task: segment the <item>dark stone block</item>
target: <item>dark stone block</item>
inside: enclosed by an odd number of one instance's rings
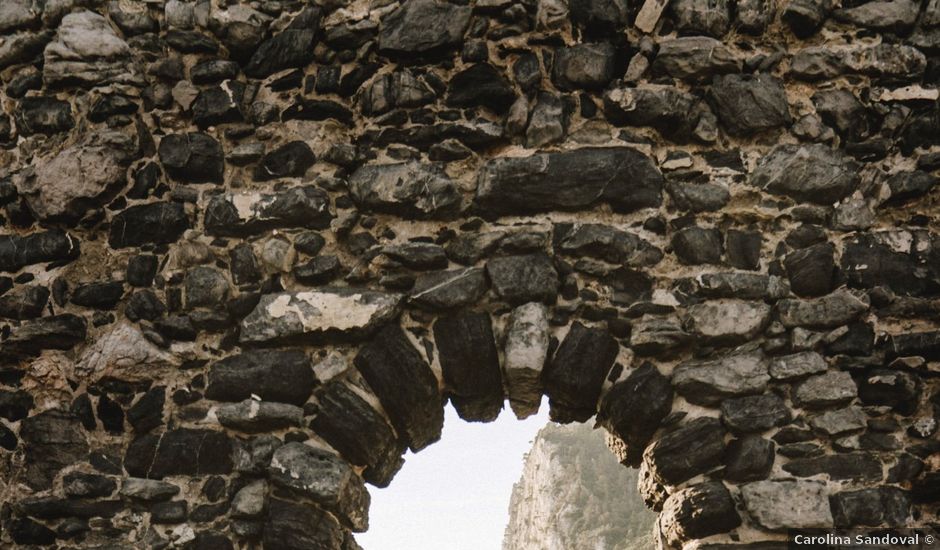
[[[159,386],[149,390],[133,405],[127,410],[127,419],[136,433],[144,433],[159,426],[163,423],[163,408],[165,401],[165,387]]]
[[[28,518],[12,518],[6,528],[10,535],[14,543],[24,545],[37,545],[46,546],[54,544],[56,539],[55,532],[41,524],[34,521]]]
[[[544,253],[494,258],[487,262],[486,269],[494,289],[499,297],[512,305],[517,305],[528,302],[537,301],[550,304],[555,302],[560,283],[555,269],[550,258]]]
[[[747,136],[790,124],[791,120],[785,91],[780,80],[767,74],[748,75],[736,74],[715,76],[709,93],[710,98],[721,123],[730,135]]]
[[[159,479],[169,475],[184,475],[195,476],[230,473],[233,468],[233,442],[223,433],[210,430],[179,428],[160,434],[151,434],[140,437],[131,442],[125,455],[125,468],[131,476]]]
[[[643,458],[643,468],[647,470],[658,483],[665,485],[677,485],[697,475],[708,472],[721,464],[725,451],[725,430],[718,419],[702,417],[690,421],[657,439],[646,451]]]
[[[184,134],[170,134],[161,139],[158,150],[160,161],[167,173],[173,178],[186,182],[199,183],[203,182],[222,183],[224,172],[224,154],[221,144],[212,137],[206,134],[193,132]]]
[[[298,177],[303,175],[309,167],[313,165],[316,160],[314,153],[304,141],[291,141],[264,155],[254,174],[254,180],[259,181],[265,181],[278,178],[293,177]]]
[[[80,253],[79,240],[60,230],[50,230],[25,236],[15,235],[6,235],[0,236],[0,271],[9,272],[15,272],[26,266],[44,262],[67,263],[77,258]]]
[[[344,530],[336,520],[329,514],[312,505],[293,502],[275,497],[268,499],[263,543],[265,548],[272,548],[282,550],[308,550],[312,549],[339,550],[343,548]]]
[[[125,505],[121,500],[85,500],[63,499],[52,496],[40,496],[38,497],[30,497],[19,501],[13,506],[22,514],[41,519],[58,519],[71,517],[84,518],[111,518],[124,509]]]
[[[922,385],[920,379],[914,375],[900,370],[877,369],[866,373],[857,379],[858,394],[863,404],[875,406],[889,406],[897,413],[907,416],[916,413],[920,402],[921,390]]]
[[[422,274],[418,276],[411,291],[409,301],[418,307],[435,310],[456,308],[475,304],[484,294],[488,288],[488,284],[484,269],[473,267],[468,268]]]
[[[835,272],[834,247],[831,243],[821,243],[794,251],[787,255],[784,261],[784,266],[787,272],[791,289],[797,295],[806,297],[826,295],[833,289]]]
[[[710,264],[720,264],[723,250],[721,234],[718,229],[691,226],[680,230],[673,235],[671,242],[674,251],[680,262],[687,265]]]
[[[151,286],[158,267],[158,256],[147,254],[141,254],[130,257],[126,273],[126,280],[129,285],[136,287],[149,287]]]
[[[31,394],[22,390],[12,391],[0,390],[0,417],[7,419],[11,422],[15,422],[26,418],[29,412],[34,407],[34,401]]]
[[[201,130],[213,126],[242,121],[241,105],[244,99],[245,85],[235,80],[223,82],[219,85],[207,87],[200,91],[191,108],[193,121]]]
[[[871,288],[883,286],[900,295],[920,296],[929,290],[936,290],[936,284],[925,277],[925,272],[913,255],[894,250],[890,245],[891,233],[861,234],[846,242],[841,259],[841,267],[850,286],[857,288]]]
[[[123,296],[124,292],[123,282],[118,281],[109,281],[105,282],[95,282],[77,286],[71,295],[70,300],[73,304],[85,307],[104,310],[110,310],[114,309]]]
[[[117,484],[113,478],[96,474],[89,474],[81,472],[71,472],[63,477],[63,488],[66,496],[74,498],[97,498],[109,496],[116,490]]]
[[[85,319],[69,313],[45,317],[29,321],[14,329],[11,335],[4,343],[4,352],[13,355],[21,354],[32,355],[46,349],[68,350],[76,345],[85,341],[87,326]]]
[[[515,100],[515,94],[512,87],[501,72],[488,63],[478,63],[454,75],[449,84],[446,102],[448,106],[461,107],[485,107],[499,114],[505,113]]]
[[[730,531],[741,525],[742,521],[730,493],[723,483],[715,481],[695,485],[677,492],[670,496],[665,503],[660,522],[661,529],[671,547],[677,547],[681,541],[703,538]]]
[[[0,318],[23,320],[40,317],[48,301],[50,293],[46,286],[34,285],[28,285],[19,287],[0,296]]]
[[[661,423],[671,410],[673,398],[673,391],[670,382],[652,363],[645,362],[623,381],[616,384],[609,390],[602,401],[597,414],[597,422],[611,434],[621,439],[626,445],[626,452],[623,460],[627,466],[639,467],[643,452]]]
[[[506,215],[532,213],[556,210],[582,210],[599,201],[608,202],[616,212],[624,213],[661,205],[662,199],[663,177],[650,158],[635,149],[623,147],[586,148],[554,153],[537,153],[529,157],[495,158],[488,161],[480,171],[475,201],[480,208],[489,215]]]
[[[725,479],[738,482],[753,481],[764,479],[771,473],[775,456],[775,447],[773,442],[755,435],[749,435],[731,441],[728,445],[724,462],[726,467],[724,473]]]
[[[913,356],[919,356],[930,361],[940,360],[940,331],[927,331],[925,332],[913,332],[891,335],[887,344],[887,353],[890,358]]]
[[[583,422],[596,413],[602,385],[618,355],[619,346],[616,340],[604,329],[586,327],[579,322],[574,322],[567,335],[543,371],[541,376],[545,391],[550,400],[552,420],[563,423],[574,421]]]
[[[249,236],[269,229],[299,227],[317,229],[327,228],[333,218],[330,209],[329,195],[320,188],[313,186],[300,186],[272,193],[262,193],[249,207],[250,213],[245,218],[235,205],[231,196],[220,195],[212,198],[206,208],[205,219],[206,230],[211,234],[225,236]]]
[[[446,393],[461,418],[468,421],[492,421],[499,415],[503,405],[503,388],[497,351],[492,330],[490,316],[486,313],[463,313],[455,316],[442,317],[436,320],[433,326],[434,337],[442,370]]]
[[[893,527],[899,527],[907,524],[911,515],[911,501],[907,493],[896,487],[879,487],[867,489],[840,492],[830,496],[830,503],[835,526],[843,528],[863,526],[876,527],[880,526]]]
[[[443,426],[443,412],[442,399],[439,393],[437,380],[427,363],[408,339],[401,327],[396,324],[386,326],[369,342],[360,348],[354,363],[380,401],[400,436],[408,445],[415,452],[438,440]]]
[[[789,423],[791,419],[790,411],[785,402],[779,397],[773,394],[757,395],[724,400],[721,404],[721,418],[724,424],[733,432],[760,432]]]
[[[21,422],[20,437],[24,445],[25,459],[25,472],[24,481],[35,490],[49,489],[57,473],[63,468],[84,459],[88,451],[88,446],[80,423],[77,417],[67,412],[53,409],[25,419]]]
[[[109,236],[109,245],[114,248],[138,247],[145,244],[167,244],[176,242],[189,227],[190,223],[182,204],[178,203],[164,203],[160,202],[140,205],[127,208],[115,216],[112,221]]]
[[[244,68],[245,74],[252,78],[263,78],[284,69],[303,66],[312,60],[314,53],[313,43],[316,35],[316,29],[287,29],[263,42],[254,53],[248,63]]]
[[[386,487],[403,463],[401,456],[405,450],[382,415],[358,394],[342,382],[333,381],[317,392],[317,411],[309,426],[352,464],[367,467],[362,474],[365,480],[379,487]]]
[[[882,479],[882,463],[871,453],[851,453],[837,454],[811,458],[803,458],[790,461],[782,466],[785,471],[799,477],[808,477],[825,473],[834,481],[843,480],[853,480],[874,481]]]
[[[210,366],[206,395],[207,399],[236,402],[251,398],[252,393],[256,394],[266,401],[272,401],[299,405],[303,405],[309,397],[315,384],[314,374],[308,357],[301,350],[265,350],[263,351],[250,351],[221,360]]]

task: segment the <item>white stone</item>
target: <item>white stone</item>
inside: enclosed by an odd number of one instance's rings
[[[504,373],[509,392],[510,405],[518,418],[523,419],[537,412],[542,395],[540,377],[547,356],[549,340],[549,328],[547,307],[540,303],[532,302],[520,306],[514,309],[509,319],[505,349]]]

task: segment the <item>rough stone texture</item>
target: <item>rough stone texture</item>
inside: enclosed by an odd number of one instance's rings
[[[276,486],[267,467],[283,443],[329,446],[370,484],[389,485],[407,448],[420,449],[440,437],[444,399],[472,399],[489,417],[506,396],[520,417],[532,413],[547,391],[558,419],[598,417],[620,461],[636,465],[650,448],[639,485],[649,505],[668,511],[654,534],[664,548],[771,548],[798,519],[760,523],[741,494],[746,483],[818,483],[838,525],[936,525],[937,317],[940,278],[936,196],[940,162],[937,100],[938,2],[614,0],[328,2],[7,0],[0,4],[0,485],[6,486],[0,547],[309,548],[355,550],[351,516]],[[151,502],[120,494],[128,478],[162,479],[180,490],[171,499]],[[728,500],[717,481],[744,508],[724,514]],[[445,319],[478,319],[444,331]],[[458,378],[485,365],[486,377]]]
[[[749,515],[761,526],[770,530],[782,530],[788,528],[821,528],[832,527],[833,520],[829,505],[826,484],[818,481],[801,480],[797,481],[759,481],[743,485],[741,489],[745,507]]]
[[[494,339],[489,315],[484,313],[467,313],[452,317],[441,317],[432,325],[446,391],[460,417],[468,421],[494,421],[502,409],[503,395],[498,354]]]

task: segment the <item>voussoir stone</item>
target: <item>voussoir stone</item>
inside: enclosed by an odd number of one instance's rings
[[[404,446],[397,438],[392,428],[385,419],[366,398],[364,392],[356,390],[341,381],[332,381],[316,393],[317,403],[316,414],[310,424],[311,428],[352,464],[366,467],[362,474],[366,481],[379,487],[386,487],[403,463],[401,456],[404,452]]]
[[[275,451],[268,469],[270,481],[275,485],[303,497],[311,499],[336,515],[343,524],[358,532],[364,532],[368,526],[368,509],[370,498],[361,478],[346,462],[331,452],[297,442],[292,442],[282,446]]]
[[[444,418],[442,397],[438,390],[438,381],[428,364],[405,334],[402,328],[396,324],[387,326],[360,349],[354,360],[354,364],[378,398],[400,436],[414,452],[440,439]]]
[[[293,340],[315,340],[319,338],[342,337],[360,338],[374,333],[376,329],[397,317],[402,299],[400,295],[346,287],[325,287],[314,290],[264,295],[256,307],[241,323],[240,342],[247,344],[271,344]]]
[[[547,359],[549,343],[549,323],[547,306],[537,302],[529,302],[513,309],[508,322],[504,352],[503,371],[504,380],[507,386],[511,408],[518,418],[523,419],[537,412],[542,396],[541,374]]]
[[[265,547],[278,548],[285,550],[308,550],[312,548],[335,550],[343,548],[347,533],[333,515],[315,506],[282,498],[270,497],[267,503],[267,511],[263,528],[263,543]]]
[[[610,433],[624,442],[625,448],[621,461],[630,466],[635,467],[639,466],[644,450],[662,421],[671,410],[673,399],[673,390],[668,378],[663,375],[652,363],[646,362],[628,375],[625,380],[614,385],[605,395],[600,405],[596,421]]]
[[[553,210],[581,210],[599,201],[608,202],[616,212],[628,212],[659,205],[662,200],[663,177],[650,158],[635,149],[623,147],[596,148],[592,147],[560,152],[539,152],[527,157],[503,157],[489,160],[479,172],[475,202],[489,214],[505,215],[543,212]]]
[[[429,53],[442,48],[457,46],[463,41],[463,35],[470,22],[471,10],[470,6],[464,6],[436,0],[411,0],[404,3],[382,20],[378,37],[379,48],[392,53],[415,54]]]
[[[547,303],[554,303],[560,282],[558,276],[551,259],[543,252],[533,254],[509,256],[493,258],[486,263],[486,271],[492,283],[493,288],[499,297],[513,305],[536,301]]]
[[[779,481],[755,481],[742,486],[741,492],[747,512],[759,525],[769,530],[783,530],[789,528],[824,528],[833,526],[833,520],[830,510],[827,485],[823,482],[807,480]]]
[[[270,193],[255,191],[217,195],[210,200],[205,212],[205,225],[208,232],[215,235],[234,236],[246,236],[274,228],[289,228],[296,227],[316,229],[326,229],[333,218],[330,208],[329,195],[323,190],[315,186],[301,186]]]
[[[542,379],[546,395],[550,398],[551,416],[554,421],[564,423],[573,421],[584,422],[596,413],[602,385],[619,353],[619,344],[604,328],[588,328],[579,322],[573,322],[567,335],[542,373]]]
[[[406,163],[365,165],[356,170],[349,178],[349,188],[352,198],[361,206],[367,209],[408,217],[447,217],[456,214],[460,208],[461,197],[456,185],[443,170],[440,165],[429,163],[408,162]]]
[[[666,540],[673,548],[685,541],[702,538],[730,531],[741,525],[742,521],[729,490],[719,481],[712,481],[685,488],[672,494],[664,503],[659,526]]]
[[[720,465],[725,451],[725,430],[717,418],[699,417],[686,423],[656,440],[644,451],[642,468],[661,485],[673,486],[688,480],[697,475],[705,473]]]
[[[788,196],[794,199],[819,204],[831,204],[850,194],[857,188],[859,181],[857,162],[823,144],[801,145],[784,144],[777,146],[760,160],[757,167],[751,175],[751,184],[773,193]]]
[[[434,322],[433,331],[446,390],[452,404],[462,419],[469,421],[492,421],[499,415],[503,405],[503,392],[497,348],[495,344],[490,317],[487,313],[466,312],[453,316],[440,317]]]
[[[692,403],[707,406],[718,405],[724,398],[763,393],[770,379],[767,358],[759,352],[735,353],[713,360],[693,360],[682,363],[675,368],[672,378],[672,382],[677,392]]]
[[[250,398],[254,394],[264,400],[303,406],[311,394],[315,381],[310,359],[300,350],[252,350],[220,360],[210,366],[208,376],[207,398],[219,401],[239,402]]]

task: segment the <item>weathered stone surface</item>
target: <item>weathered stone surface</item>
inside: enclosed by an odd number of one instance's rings
[[[690,421],[654,441],[643,453],[643,467],[659,484],[671,486],[679,484],[695,476],[709,471],[720,465],[725,451],[724,437],[726,432],[717,418],[700,417]]]
[[[526,146],[533,149],[543,147],[562,140],[567,130],[567,123],[568,119],[564,102],[559,96],[546,92],[538,94],[536,104],[532,111],[526,131]]]
[[[672,236],[671,243],[674,252],[681,262],[688,265],[709,264],[720,264],[723,250],[721,235],[717,228],[704,228],[696,226],[690,226],[680,230]]]
[[[856,397],[858,392],[856,384],[849,373],[841,371],[831,371],[807,379],[796,387],[793,396],[794,403],[798,406],[816,408],[832,406],[846,403]]]
[[[776,380],[788,380],[801,377],[812,374],[818,374],[826,371],[828,367],[824,357],[817,352],[807,351],[773,358],[770,363],[769,372],[772,378]]]
[[[418,77],[409,70],[405,69],[379,77],[364,89],[360,97],[360,103],[363,113],[367,115],[380,115],[397,108],[411,108],[418,107],[433,100],[436,94],[424,79]]]
[[[670,382],[652,363],[645,362],[623,381],[616,384],[606,393],[600,405],[597,416],[597,423],[613,435],[622,440],[626,447],[622,460],[626,465],[637,467],[641,462],[643,452],[661,423],[672,409],[673,391]]]
[[[131,477],[124,480],[121,487],[120,494],[123,496],[143,501],[152,502],[168,500],[180,493],[180,487],[172,483],[153,479],[137,478]]]
[[[244,70],[247,75],[254,78],[264,78],[276,72],[289,68],[302,66],[313,59],[313,44],[316,33],[316,29],[286,29],[263,42],[254,53]]]
[[[689,36],[661,41],[659,45],[659,49],[651,67],[653,71],[677,78],[701,81],[709,79],[715,75],[740,72],[742,65],[741,60],[719,40],[702,36]]]
[[[544,303],[551,303],[555,301],[559,285],[558,276],[550,258],[542,252],[528,255],[508,256],[491,259],[486,265],[486,271],[497,295],[506,302],[516,305],[534,301],[540,301]]]
[[[907,416],[913,414],[917,411],[921,395],[922,384],[920,378],[908,372],[883,369],[875,369],[862,376],[858,381],[858,393],[861,400],[865,405],[888,406],[898,413]]]
[[[673,547],[686,540],[703,538],[732,530],[741,525],[742,521],[729,490],[720,482],[708,482],[689,487],[673,493],[664,504],[659,526],[668,544]]]
[[[517,307],[512,311],[506,331],[506,339],[504,351],[503,376],[507,388],[510,405],[513,411],[519,419],[523,419],[537,412],[543,395],[541,373],[547,361],[549,342],[548,310],[542,303],[531,302]]]
[[[41,220],[60,220],[73,221],[89,210],[101,205],[108,195],[115,192],[127,183],[127,168],[136,149],[131,141],[122,134],[109,133],[86,143],[64,149],[56,155],[42,158],[24,171],[18,173],[14,179],[17,191],[24,197],[34,215]]]
[[[487,162],[479,172],[475,203],[495,215],[505,215],[560,210],[576,210],[583,209],[598,201],[608,202],[616,212],[627,212],[647,207],[658,206],[661,202],[662,176],[648,157],[636,150],[624,147],[584,148],[555,153],[539,153],[526,157],[495,158]]]
[[[910,0],[896,0],[894,1],[876,1],[848,8],[834,10],[833,17],[839,21],[867,28],[900,32],[908,31],[916,21],[919,10],[919,4]]]
[[[317,507],[280,498],[274,497],[268,499],[266,519],[263,530],[263,543],[265,547],[279,548],[285,550],[305,550],[313,548],[336,550],[343,548],[344,532],[343,528],[333,516]]]
[[[821,528],[832,527],[833,519],[830,511],[826,484],[818,481],[799,480],[797,481],[759,481],[741,486],[741,492],[747,512],[759,525],[770,530],[783,530],[789,528]]]
[[[379,48],[392,53],[409,53],[416,54],[431,53],[438,49],[456,46],[462,42],[464,33],[470,21],[471,10],[469,6],[461,6],[435,0],[418,0],[404,3],[381,21],[378,39]]]
[[[250,399],[252,394],[258,395],[262,400],[301,405],[305,403],[311,394],[315,381],[309,358],[300,350],[266,350],[264,351],[249,351],[217,361],[209,369],[206,397],[213,400],[236,402]]]
[[[25,454],[25,483],[35,490],[45,490],[51,488],[54,478],[61,469],[82,460],[87,454],[89,447],[80,422],[73,414],[60,410],[53,409],[25,419],[21,423],[19,434]]]
[[[738,28],[744,32],[754,34],[760,34],[773,20],[776,13],[776,2],[773,0],[742,0],[737,3],[736,10],[736,23]]]
[[[221,432],[199,429],[179,428],[170,430],[162,434],[148,434],[134,440],[128,447],[124,457],[124,467],[131,476],[160,480],[166,476],[227,474],[232,471],[233,444],[231,439]]]
[[[616,359],[620,347],[614,338],[604,329],[586,327],[579,322],[575,322],[542,373],[542,379],[546,395],[550,398],[551,416],[554,421],[564,423],[575,421],[583,422],[595,414],[602,384]]]
[[[897,487],[884,487],[839,492],[830,497],[831,508],[835,526],[843,528],[865,526],[876,527],[881,526],[892,527],[906,525],[910,518],[911,501],[909,495]]]
[[[630,347],[637,353],[643,355],[650,355],[660,353],[666,353],[682,347],[692,339],[691,335],[685,332],[679,319],[675,317],[660,317],[649,315],[645,315],[633,323],[630,338]]]
[[[824,204],[830,204],[843,198],[855,190],[858,184],[858,165],[850,159],[824,145],[815,144],[811,145],[779,145],[759,161],[758,166],[751,176],[751,184],[773,193],[788,196],[796,200]]]
[[[307,169],[314,164],[316,157],[305,141],[295,140],[287,143],[271,151],[264,155],[254,174],[254,180],[263,181],[279,178],[303,176]]]
[[[67,350],[85,341],[87,326],[85,319],[70,313],[57,314],[28,321],[13,329],[11,334],[4,342],[4,351],[13,354],[23,354],[34,355],[45,349]]]
[[[419,307],[435,310],[456,308],[471,305],[477,303],[487,290],[488,284],[485,273],[483,268],[470,267],[461,269],[434,272],[420,275],[417,279],[409,297],[409,302]]]
[[[132,57],[132,52],[128,44],[114,32],[104,17],[89,11],[79,11],[65,16],[58,28],[55,40],[49,43],[44,50],[43,79],[48,86],[59,86],[73,84],[88,86],[111,83],[136,84],[140,83],[140,76]]]
[[[669,139],[683,143],[692,140],[701,121],[708,116],[714,118],[706,105],[693,95],[674,86],[644,83],[633,87],[613,87],[604,94],[604,112],[609,121],[617,125],[628,126],[651,126]]]
[[[727,344],[746,341],[754,338],[764,329],[769,321],[771,310],[770,306],[762,302],[750,302],[741,300],[726,299],[707,301],[693,306],[688,309],[689,321],[689,330],[706,342]]]
[[[723,400],[721,404],[721,419],[726,427],[735,432],[760,432],[789,423],[791,419],[791,414],[785,402],[775,394],[766,394],[757,396],[748,396]]]
[[[135,247],[150,243],[157,244],[169,244],[177,241],[190,226],[190,222],[182,204],[158,202],[133,206],[122,211],[112,219],[109,237],[109,245],[113,248]]]
[[[883,286],[898,294],[905,295],[922,295],[934,286],[929,273],[917,267],[927,260],[923,255],[917,253],[914,235],[907,231],[895,230],[858,235],[845,243],[840,265],[850,286],[857,288],[869,288]]]
[[[48,301],[50,292],[46,287],[38,285],[28,285],[15,288],[0,297],[0,318],[23,320],[40,317]]]
[[[356,170],[349,179],[350,194],[362,208],[408,217],[447,217],[456,214],[460,208],[460,196],[453,181],[447,176],[439,165],[425,163],[410,162],[406,163],[366,165]]]
[[[693,360],[682,363],[673,370],[672,383],[678,393],[693,403],[703,405],[716,405],[726,398],[763,393],[770,379],[767,359],[759,352],[733,354],[711,360]]]
[[[67,497],[78,498],[97,498],[110,496],[117,488],[117,484],[113,478],[96,474],[90,474],[79,472],[71,472],[63,476],[63,491]]]
[[[735,74],[716,76],[710,89],[710,97],[720,122],[731,135],[745,136],[787,125],[791,122],[787,98],[781,81],[772,76],[761,74],[750,76]]]
[[[832,290],[835,270],[834,253],[834,246],[830,243],[821,243],[791,252],[786,256],[784,263],[792,291],[799,296],[818,296],[826,294]]]
[[[891,192],[889,204],[901,204],[924,195],[928,193],[937,183],[937,178],[926,172],[921,170],[913,171],[901,171],[893,174],[887,178],[885,183],[887,184]]]
[[[563,90],[586,89],[603,89],[614,77],[616,51],[610,43],[598,43],[596,44],[581,44],[557,49],[553,69],[553,79],[557,86]]]
[[[729,202],[731,197],[727,188],[721,185],[704,183],[700,184],[686,184],[675,182],[667,182],[666,188],[673,202],[680,209],[695,212],[717,211]]]
[[[27,266],[44,262],[66,263],[78,257],[80,253],[80,244],[78,239],[61,230],[54,229],[48,231],[33,233],[25,236],[15,235],[0,235],[0,271],[15,272]]]
[[[238,403],[220,405],[216,411],[216,415],[220,424],[227,428],[248,433],[253,433],[278,430],[283,428],[300,426],[303,416],[303,410],[299,407],[287,404],[247,399]]]
[[[373,334],[379,327],[398,317],[401,295],[344,287],[324,287],[317,290],[264,295],[256,307],[241,323],[240,342],[247,344],[260,344],[267,345],[295,340],[312,340],[341,337],[360,338]]]
[[[569,256],[591,257],[615,264],[623,264],[635,267],[654,265],[664,257],[662,251],[636,235],[607,225],[590,223],[556,225],[556,246],[558,251]]]
[[[705,273],[696,278],[700,286],[700,292],[703,296],[711,298],[737,298],[749,300],[762,299],[776,299],[786,295],[786,289],[779,277],[747,273]]]
[[[433,325],[434,338],[442,371],[446,394],[461,418],[468,421],[492,421],[499,415],[503,405],[503,393],[498,354],[493,335],[490,317],[487,313],[463,313],[458,315],[438,318]]]
[[[203,182],[222,183],[224,171],[224,155],[221,145],[217,140],[205,133],[192,132],[183,134],[171,134],[161,138],[158,150],[161,163],[170,176],[182,181],[198,183]]]
[[[325,229],[333,218],[328,194],[320,188],[313,186],[301,186],[270,193],[256,191],[217,195],[211,199],[206,209],[205,220],[206,229],[212,234],[230,236],[248,235],[258,233],[268,229],[300,227],[315,229]]]
[[[121,378],[127,380],[138,378],[148,379],[161,370],[180,366],[179,358],[149,341],[137,326],[125,321],[116,324],[109,330],[100,334],[94,343],[86,348],[79,357],[74,368],[76,372],[88,377],[120,373]]]
[[[438,440],[443,426],[443,408],[436,378],[425,360],[398,325],[389,325],[380,331],[373,340],[361,347],[354,361],[355,365],[379,399],[399,435],[413,451],[417,451]]]
[[[785,327],[833,327],[849,323],[867,311],[869,307],[869,298],[864,295],[860,297],[845,289],[839,289],[832,293],[819,298],[805,299],[789,299],[781,300],[776,304],[780,320]]]
[[[854,480],[869,481],[881,479],[883,467],[881,462],[873,455],[869,453],[858,452],[854,453],[845,453],[809,458],[794,459],[783,465],[784,470],[798,477],[810,477],[821,474],[827,474],[831,480]]]
[[[746,481],[754,481],[766,478],[771,472],[775,456],[775,446],[773,442],[755,435],[746,435],[730,442],[726,451],[724,477],[726,479],[739,482]]]
[[[794,35],[800,38],[807,38],[813,35],[825,21],[833,7],[834,3],[830,0],[797,0],[788,4],[781,15],[781,19],[789,26]]]
[[[317,393],[317,413],[309,425],[347,460],[354,465],[366,467],[362,475],[366,481],[379,487],[386,487],[403,463],[401,457],[405,448],[397,439],[392,429],[384,418],[359,392],[339,381],[332,381]]]
[[[238,491],[232,499],[231,512],[232,517],[244,519],[256,519],[263,515],[265,507],[265,498],[268,488],[266,480],[258,480],[250,483]]]
[[[478,63],[454,75],[449,83],[446,101],[447,105],[457,107],[484,107],[500,114],[505,113],[515,100],[515,93],[503,74],[489,63]]]
[[[370,498],[362,480],[348,464],[335,455],[325,450],[295,442],[286,444],[275,451],[268,471],[270,481],[275,485],[303,497],[311,499],[336,515],[341,522],[355,531],[362,532],[368,528],[368,509]]]
[[[830,436],[834,436],[856,431],[863,429],[866,425],[866,416],[860,407],[856,406],[851,406],[845,408],[826,412],[812,417],[809,420],[810,425],[816,430]]]
[[[608,32],[613,31],[623,26],[628,22],[629,12],[628,2],[621,0],[574,0],[569,3],[570,14],[572,22],[593,32]]]
[[[15,118],[18,132],[22,135],[42,134],[51,135],[69,130],[74,126],[71,107],[68,102],[59,100],[52,97],[36,96],[28,96],[21,99],[18,103]]]

